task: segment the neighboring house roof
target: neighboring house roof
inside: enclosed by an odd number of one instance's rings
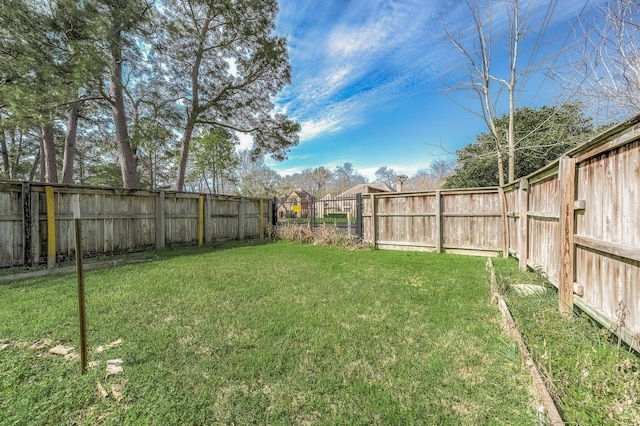
[[[312,194],[300,188],[297,188],[292,190],[292,191],[287,199],[297,198],[299,200],[311,198]]]
[[[395,192],[395,190],[385,183],[380,182],[371,183],[359,184],[345,191],[337,196],[340,197],[352,196],[359,193],[366,194],[374,193],[391,192]]]

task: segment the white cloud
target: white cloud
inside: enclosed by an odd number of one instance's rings
[[[303,15],[293,14],[302,21],[313,19],[316,27],[297,30],[291,22],[288,39],[292,45],[293,83],[278,100],[279,107],[284,108],[303,125],[301,140],[307,141],[325,134],[347,129],[362,123],[368,111],[400,95],[402,84],[414,80],[416,64],[424,60],[427,39],[421,34],[435,7],[420,0],[372,0],[368,2],[341,3],[327,2],[326,8],[336,7],[342,9],[337,20],[327,21],[317,16],[317,9],[288,5],[284,1],[281,7],[290,7]],[[406,42],[415,38],[418,42]]]
[[[323,134],[332,133],[340,130],[342,125],[339,119],[328,117],[324,117],[316,120],[309,120],[301,123],[301,130],[299,135],[302,142],[313,139],[318,136]]]
[[[313,2],[303,4],[297,0],[283,0],[280,4],[288,21],[283,24],[290,46],[294,80],[277,103],[303,125],[302,141],[307,141],[325,134],[347,129],[364,122],[368,113],[384,104],[407,94],[407,86],[409,91],[432,90],[444,78],[450,79],[460,71],[456,67],[457,58],[443,36],[441,21],[447,22],[453,31],[468,28],[470,19],[463,3],[453,1],[439,2],[427,2],[423,0],[373,0],[353,2],[342,0],[325,0],[321,6]],[[571,0],[568,5],[554,13],[565,16],[580,9],[581,1]],[[494,28],[508,24],[502,7],[494,16]],[[535,14],[543,14],[551,3],[538,2]],[[525,7],[535,0],[525,0]]]

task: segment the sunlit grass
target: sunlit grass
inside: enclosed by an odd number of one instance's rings
[[[100,363],[82,377],[78,360],[66,360],[29,346],[43,339],[77,348],[78,327],[75,276],[30,280],[0,286],[0,345],[0,368],[4,373],[0,386],[0,422],[30,424],[203,424],[535,424],[535,410],[529,394],[530,378],[524,375],[512,342],[502,335],[499,312],[490,302],[484,259],[449,255],[370,251],[349,251],[280,242],[269,244],[232,243],[211,248],[185,250],[183,256],[86,273],[90,360]],[[105,361],[116,358],[124,360],[123,373],[105,378]],[[123,342],[97,354],[94,349],[119,339]],[[112,384],[120,385],[121,400],[113,396]],[[105,399],[100,395],[97,383],[109,393]]]

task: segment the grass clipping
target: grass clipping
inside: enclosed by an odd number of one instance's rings
[[[309,226],[291,225],[285,225],[277,229],[276,236],[278,239],[292,241],[299,243],[312,244],[316,246],[323,246],[327,247],[332,246],[350,249],[354,250],[359,249],[367,249],[370,245],[361,242],[357,236],[340,231],[337,227],[327,226],[324,224],[313,229]]]

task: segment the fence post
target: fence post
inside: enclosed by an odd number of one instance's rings
[[[259,239],[264,239],[264,222],[265,224],[264,217],[264,200],[261,198],[259,201]]]
[[[374,248],[376,248],[377,241],[377,237],[376,232],[377,234],[376,211],[376,202],[375,195],[376,194],[372,193],[370,194],[371,200],[371,222],[370,226],[371,230],[371,238]]]
[[[21,194],[23,207],[22,213],[23,231],[22,233],[23,237],[23,257],[23,265],[26,266],[31,264],[32,235],[31,216],[32,211],[31,206],[30,184],[27,182],[23,182]]]
[[[559,302],[559,309],[562,314],[571,314],[573,311],[573,291],[575,255],[574,238],[575,214],[574,210],[575,190],[575,158],[565,157],[560,158],[559,165],[560,195],[560,257]]]
[[[277,226],[277,222],[278,216],[277,218],[278,201],[276,197],[274,197],[272,201],[271,210],[271,225],[276,226]]]
[[[240,239],[244,239],[245,233],[244,226],[245,228],[245,213],[244,198],[240,198],[238,206],[238,238]]]
[[[80,194],[74,194],[72,198],[72,204],[75,232],[75,248],[78,295],[78,307],[80,332],[81,373],[85,374],[87,370],[87,340],[85,298],[85,287],[83,265],[82,225],[80,209]]]
[[[45,188],[46,197],[47,215],[47,268],[53,268],[56,264],[56,240],[55,217],[55,206],[54,189],[50,185]]]
[[[528,179],[524,178],[520,179],[519,192],[519,218],[518,235],[519,257],[519,269],[524,272],[527,268],[528,252],[528,214],[529,184]]]
[[[435,193],[434,208],[435,206],[435,231],[434,229],[435,237],[435,249],[437,253],[442,253],[443,244],[442,221],[442,211],[441,192],[438,188]]]
[[[362,193],[356,193],[356,204],[355,208],[356,212],[356,229],[355,231],[358,242],[362,241],[363,237],[363,219],[362,214],[363,204]]]
[[[165,248],[165,191],[161,191],[157,194],[156,201],[156,221],[155,225],[156,235],[156,249]]]

